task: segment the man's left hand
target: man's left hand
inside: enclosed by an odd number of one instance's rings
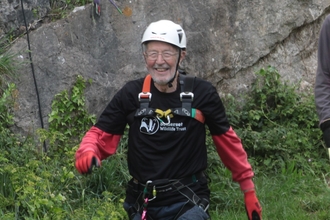
[[[261,220],[262,218],[261,213],[262,209],[260,204],[256,196],[255,190],[250,190],[246,192],[245,191],[244,196],[245,206],[248,217],[249,220]]]

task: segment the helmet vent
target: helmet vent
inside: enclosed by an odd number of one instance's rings
[[[181,43],[183,35],[182,29],[178,29],[177,32],[178,32],[179,42]]]
[[[166,33],[161,33],[158,35],[166,35]],[[157,33],[155,32],[150,32],[153,34],[157,35]]]

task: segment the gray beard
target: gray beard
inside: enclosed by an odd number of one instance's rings
[[[157,81],[159,80],[155,81],[155,80],[153,81],[159,85],[163,86],[167,85],[171,80],[172,83],[173,79],[173,77],[174,79],[176,74],[174,74],[169,80],[165,81]]]

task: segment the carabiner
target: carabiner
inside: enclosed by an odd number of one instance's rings
[[[150,199],[148,200],[151,201],[153,200],[156,199],[156,193],[157,195],[156,187],[154,184],[152,192],[153,197]]]
[[[170,123],[170,116],[168,115],[166,116],[167,120],[167,123],[166,123],[161,119],[160,119],[158,115],[156,116],[159,121],[160,121],[165,125],[169,125]]]
[[[147,192],[148,194],[148,185],[152,183],[152,181],[150,180],[148,180],[145,185],[145,187],[143,193],[143,199],[147,198],[146,197]]]

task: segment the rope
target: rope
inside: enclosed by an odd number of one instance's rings
[[[27,39],[30,63],[32,71],[33,78],[36,92],[38,105],[40,121],[41,123],[41,128],[44,128],[44,125],[42,116],[42,112],[41,107],[40,100],[37,83],[36,81],[34,68],[32,58],[30,45],[29,34],[28,28],[26,20],[25,12],[24,11],[23,0],[21,0],[21,4],[24,21],[26,30]],[[45,153],[47,150],[47,149],[45,141],[43,142],[43,146]]]

